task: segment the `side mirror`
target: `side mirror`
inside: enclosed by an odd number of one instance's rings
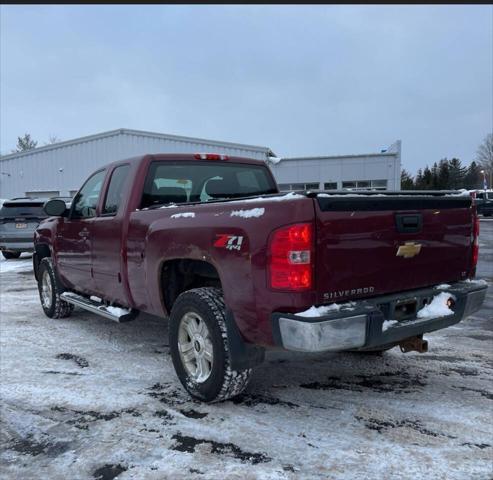
[[[65,212],[67,211],[67,207],[64,201],[60,199],[53,199],[46,202],[43,208],[44,208],[45,213],[49,216],[64,216]]]

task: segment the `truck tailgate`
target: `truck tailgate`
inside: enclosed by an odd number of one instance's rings
[[[469,273],[471,257],[472,211],[472,199],[468,196],[447,194],[435,192],[424,194],[388,193],[382,194],[340,195],[318,194],[314,200],[317,217],[316,236],[316,273],[318,302],[325,303],[354,299],[413,289],[465,279]]]

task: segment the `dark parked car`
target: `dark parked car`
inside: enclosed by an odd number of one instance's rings
[[[34,198],[22,197],[5,201],[0,210],[0,249],[5,259],[12,259],[19,258],[22,252],[32,252],[34,249],[33,239],[35,230],[41,221],[47,217],[43,207],[48,199],[44,198]],[[67,202],[71,201],[71,197],[57,197]]]
[[[477,212],[485,217],[493,215],[493,191],[477,191],[476,196]]]

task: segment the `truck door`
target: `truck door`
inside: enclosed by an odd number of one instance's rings
[[[94,285],[91,269],[92,241],[92,230],[102,187],[105,176],[105,170],[99,170],[88,179],[74,199],[72,208],[69,217],[61,222],[55,239],[56,247],[58,271],[63,281],[73,289],[85,293],[93,293]]]
[[[112,171],[99,217],[95,218],[92,227],[92,264],[96,295],[110,301],[125,305],[129,302],[126,297],[123,272],[125,267],[125,257],[126,253],[123,249],[122,237],[123,233],[123,219],[126,205],[122,203],[128,199],[127,191],[129,187],[128,182],[130,164],[123,164],[115,167]]]

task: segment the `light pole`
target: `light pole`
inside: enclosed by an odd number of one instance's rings
[[[487,186],[486,175],[487,171],[486,170],[482,170],[479,172],[483,174],[483,187],[486,192]],[[492,176],[493,172],[491,171],[489,171],[489,187],[491,190],[492,186]]]

